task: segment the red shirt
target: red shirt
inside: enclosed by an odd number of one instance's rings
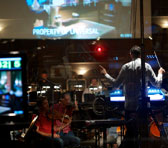
[[[51,133],[52,120],[48,119],[47,117],[42,114],[39,114],[39,116],[37,120],[35,125],[39,127],[39,131],[46,133],[52,134]]]

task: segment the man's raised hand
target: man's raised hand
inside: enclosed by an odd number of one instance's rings
[[[100,69],[100,72],[105,75],[106,73],[107,75],[107,72],[105,68],[103,66],[99,65]]]

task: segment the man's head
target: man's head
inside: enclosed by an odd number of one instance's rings
[[[68,92],[64,92],[66,93],[63,93],[62,98],[62,102],[63,100],[64,105],[69,105],[71,102],[71,97],[69,93]]]
[[[92,78],[91,81],[91,85],[93,86],[97,86],[98,84],[98,80],[96,78]]]
[[[37,103],[37,105],[41,111],[48,111],[49,110],[49,106],[47,97],[39,97]]]
[[[130,50],[130,55],[132,59],[135,59],[140,57],[141,55],[141,48],[138,46],[137,45],[133,46]]]
[[[43,79],[47,79],[48,77],[48,75],[46,71],[43,71],[41,74],[41,78]]]

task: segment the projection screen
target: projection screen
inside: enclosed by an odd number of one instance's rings
[[[51,39],[55,38],[64,39],[91,39],[102,38],[106,39],[121,38],[132,38],[134,33],[132,29],[134,8],[135,8],[133,0],[0,0],[0,38],[6,39],[4,38],[29,39]]]

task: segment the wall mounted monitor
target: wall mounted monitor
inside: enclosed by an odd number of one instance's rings
[[[6,54],[4,55],[0,55],[0,118],[5,117],[3,116],[8,116],[8,118],[16,116],[24,116],[26,112],[27,101],[26,100],[26,74],[25,70],[26,70],[25,56],[21,55],[16,55]]]

